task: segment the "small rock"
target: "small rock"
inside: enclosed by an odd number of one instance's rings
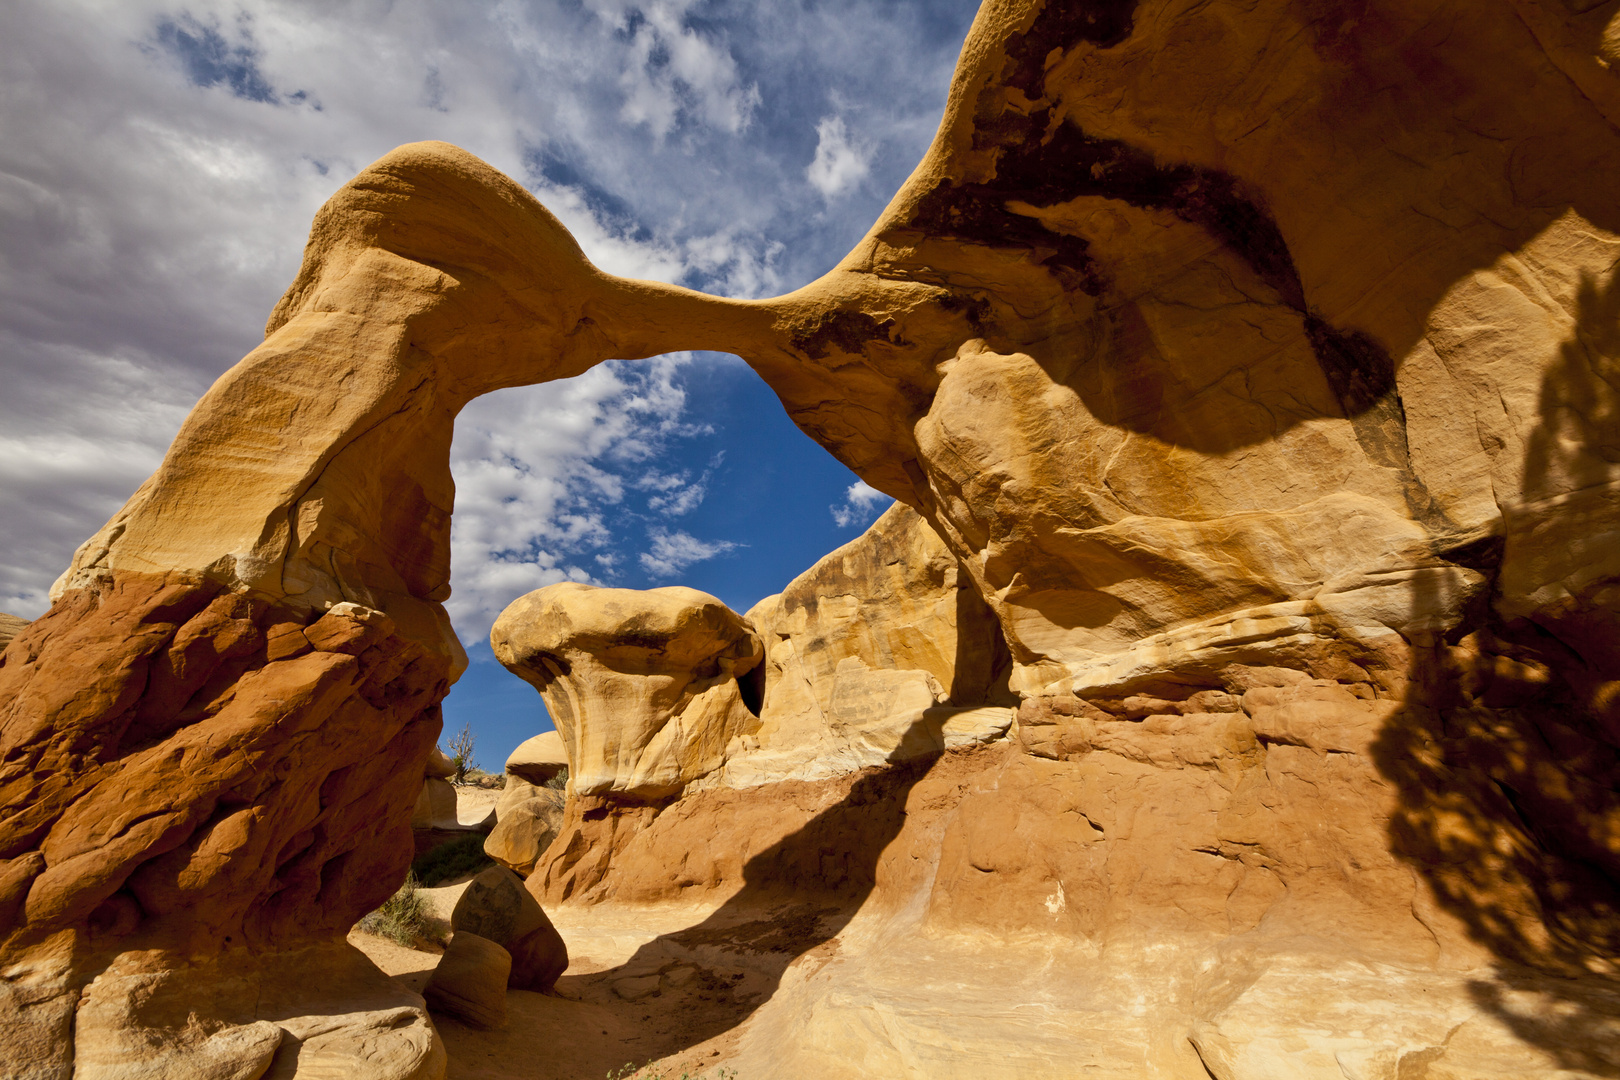
[[[613,983],[614,993],[628,1001],[636,1001],[646,998],[659,990],[661,985],[660,976],[654,975],[621,978]]]
[[[664,974],[664,980],[671,988],[677,988],[686,985],[697,973],[697,968],[683,965],[672,969]]]

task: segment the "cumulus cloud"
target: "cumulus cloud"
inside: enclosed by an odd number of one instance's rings
[[[648,573],[659,579],[673,577],[689,566],[731,552],[740,546],[732,541],[702,541],[683,531],[670,531],[656,527],[649,530],[650,550],[640,553],[639,562]]]
[[[608,515],[624,501],[627,485],[618,470],[625,462],[652,459],[688,430],[680,423],[685,394],[675,383],[677,371],[691,360],[685,353],[635,363],[611,361],[572,379],[505,391],[473,401],[458,418],[451,465],[457,489],[452,526],[452,596],[446,605],[459,632],[472,639],[485,635],[495,616],[517,595],[563,580],[594,582],[617,568],[617,554],[601,550],[617,539]]]
[[[707,485],[710,474],[707,469],[694,481],[686,469],[677,474],[664,475],[654,471],[637,482],[637,488],[654,493],[648,499],[648,507],[651,511],[669,516],[680,516],[688,513],[700,505],[707,493]]]
[[[842,529],[856,524],[863,526],[873,520],[895,500],[860,480],[848,486],[844,501],[829,508],[836,525]]]
[[[670,133],[684,114],[732,134],[746,129],[761,99],[757,87],[741,83],[737,63],[721,40],[692,26],[687,20],[696,4],[688,0],[655,0],[646,4],[620,0],[587,0],[586,6],[628,43],[628,57],[619,81],[625,96],[619,115],[628,123],[647,126],[660,140]]]
[[[295,272],[313,213],[352,174],[399,143],[431,138],[458,143],[533,189],[603,269],[751,298],[789,290],[826,270],[859,237],[930,139],[972,0],[730,8],[705,0],[590,0],[581,6],[511,0],[485,6],[373,0],[314,6],[298,0],[15,0],[0,6],[0,392],[0,609],[35,616],[72,553],[156,466],[188,409],[215,378],[259,342],[266,316]],[[462,413],[454,445],[453,616],[465,637],[482,637],[489,617],[516,594],[557,579],[596,580],[641,571],[666,575],[731,550],[727,542],[648,528],[712,499],[700,467],[667,492],[636,489],[635,477],[682,471],[659,463],[692,436],[680,383],[681,356],[600,367],[574,380],[482,398]],[[829,112],[832,87],[860,102],[864,144],[812,122]],[[803,212],[830,184],[842,192],[836,211]],[[812,180],[802,167],[813,151],[824,164]],[[870,182],[849,181],[853,152]]]
[[[826,198],[833,198],[850,190],[866,178],[870,171],[872,147],[851,139],[842,116],[832,116],[822,119],[816,126],[818,141],[814,158],[806,172],[807,179]]]

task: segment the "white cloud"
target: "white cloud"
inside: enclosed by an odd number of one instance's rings
[[[873,148],[867,144],[851,140],[842,117],[830,115],[817,123],[818,143],[814,159],[806,170],[807,179],[825,197],[830,199],[848,191],[869,175]]]
[[[744,131],[761,101],[757,86],[741,84],[736,61],[721,41],[688,25],[686,19],[696,5],[690,0],[653,0],[644,4],[624,0],[587,0],[586,7],[629,43],[629,56],[619,80],[625,96],[619,115],[630,124],[645,125],[660,139],[668,135],[684,116],[733,134]]]
[[[639,555],[640,565],[649,573],[659,578],[671,578],[690,565],[728,553],[738,548],[738,544],[728,541],[700,541],[684,531],[671,532],[657,527],[649,531],[652,549]]]
[[[602,573],[615,570],[617,558],[597,551],[616,538],[608,515],[624,499],[625,483],[614,463],[655,458],[669,439],[684,433],[679,421],[685,402],[674,376],[691,358],[685,353],[635,363],[609,361],[573,379],[501,391],[473,401],[458,418],[451,463],[457,490],[452,526],[452,596],[446,605],[461,635],[474,639],[484,636],[496,615],[520,594],[562,580],[597,581],[580,563],[588,557]]]
[[[678,474],[661,474],[654,470],[636,482],[636,486],[639,490],[657,492],[648,498],[648,510],[670,516],[680,516],[688,513],[702,503],[707,493],[707,483],[711,474],[709,470],[705,470],[696,481],[692,480],[689,472],[683,471]]]
[[[589,0],[587,6],[508,0],[480,6],[377,0],[314,5],[298,0],[12,0],[0,5],[0,423],[0,609],[35,616],[72,553],[155,467],[188,409],[216,377],[259,342],[266,316],[296,271],[313,214],[342,182],[397,144],[434,137],[461,145],[534,189],[604,270],[750,297],[786,292],[826,269],[857,239],[930,138],[973,0],[911,2],[722,8],[699,0]],[[466,637],[515,595],[550,581],[634,570],[643,545],[659,567],[725,544],[644,535],[632,481],[686,437],[676,358],[599,368],[571,382],[504,392],[471,404],[457,425],[452,614]],[[814,116],[824,113],[833,87],[861,102],[861,127],[881,150],[851,144],[874,179],[818,215],[804,213],[818,190],[802,172]],[[647,498],[656,518],[687,512],[712,495],[703,476]]]
[[[853,525],[864,525],[873,520],[895,500],[860,480],[848,486],[843,504],[834,504],[829,508],[836,525],[842,529]]]

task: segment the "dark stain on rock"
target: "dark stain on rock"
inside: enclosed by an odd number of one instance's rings
[[[1438,548],[1436,555],[1448,562],[1479,572],[1494,581],[1500,571],[1505,549],[1505,538],[1498,534],[1491,534],[1448,547]]]
[[[998,248],[1022,248],[1065,288],[1100,297],[1108,287],[1107,275],[1091,256],[1086,239],[1049,230],[1037,218],[1009,210],[1010,202],[1050,208],[1082,197],[1114,198],[1137,208],[1164,211],[1201,228],[1238,256],[1289,306],[1302,315],[1307,339],[1346,416],[1354,418],[1382,404],[1379,433],[1393,421],[1401,429],[1398,448],[1380,435],[1394,467],[1406,469],[1404,413],[1395,394],[1394,364],[1387,351],[1367,334],[1333,326],[1310,309],[1288,244],[1259,195],[1225,172],[1187,164],[1160,164],[1149,151],[1122,141],[1095,137],[1054,117],[1050,106],[1025,114],[1006,108],[993,93],[982,100],[974,135],[974,149],[996,153],[995,178],[983,183],[942,182],[921,199],[909,224],[928,233]],[[1064,4],[1053,1],[1043,8],[1028,31],[1008,37],[1005,48],[1011,67],[1004,80],[1034,102],[1045,100],[1047,59],[1054,49],[1066,49],[1084,41],[1106,48],[1128,39],[1134,24],[1135,0]]]
[[[888,319],[881,322],[865,312],[848,310],[823,312],[813,328],[795,332],[790,338],[792,346],[814,360],[824,358],[834,349],[853,355],[861,355],[868,344],[874,341],[890,342],[889,331],[894,325],[894,320]]]
[[[1082,42],[1105,48],[1119,44],[1129,37],[1134,27],[1134,15],[1139,0],[1048,0],[1027,32],[1013,35],[1006,42],[1006,53],[1016,67],[1007,82],[1025,89],[1032,100],[1043,96],[1046,59],[1053,49],[1068,49]]]
[[[938,299],[939,306],[949,314],[963,314],[973,330],[983,330],[990,317],[990,305],[988,300],[980,295],[972,297],[945,290]]]

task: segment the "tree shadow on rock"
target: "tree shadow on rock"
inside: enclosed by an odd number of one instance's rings
[[[1493,977],[1471,984],[1477,1003],[1524,1041],[1543,1050],[1564,1068],[1620,1078],[1620,692],[1620,587],[1601,570],[1602,552],[1583,550],[1616,524],[1604,497],[1620,455],[1620,298],[1620,285],[1585,280],[1580,289],[1576,330],[1544,376],[1539,401],[1541,424],[1527,442],[1521,503],[1506,510],[1506,533],[1446,555],[1491,577],[1490,594],[1446,638],[1413,644],[1406,706],[1382,732],[1373,753],[1382,774],[1396,785],[1401,802],[1390,823],[1392,850],[1422,873],[1437,900],[1495,960]],[[1538,603],[1527,617],[1511,617],[1527,576],[1548,573],[1538,560],[1569,561],[1578,572],[1551,574],[1567,588],[1564,597]]]

